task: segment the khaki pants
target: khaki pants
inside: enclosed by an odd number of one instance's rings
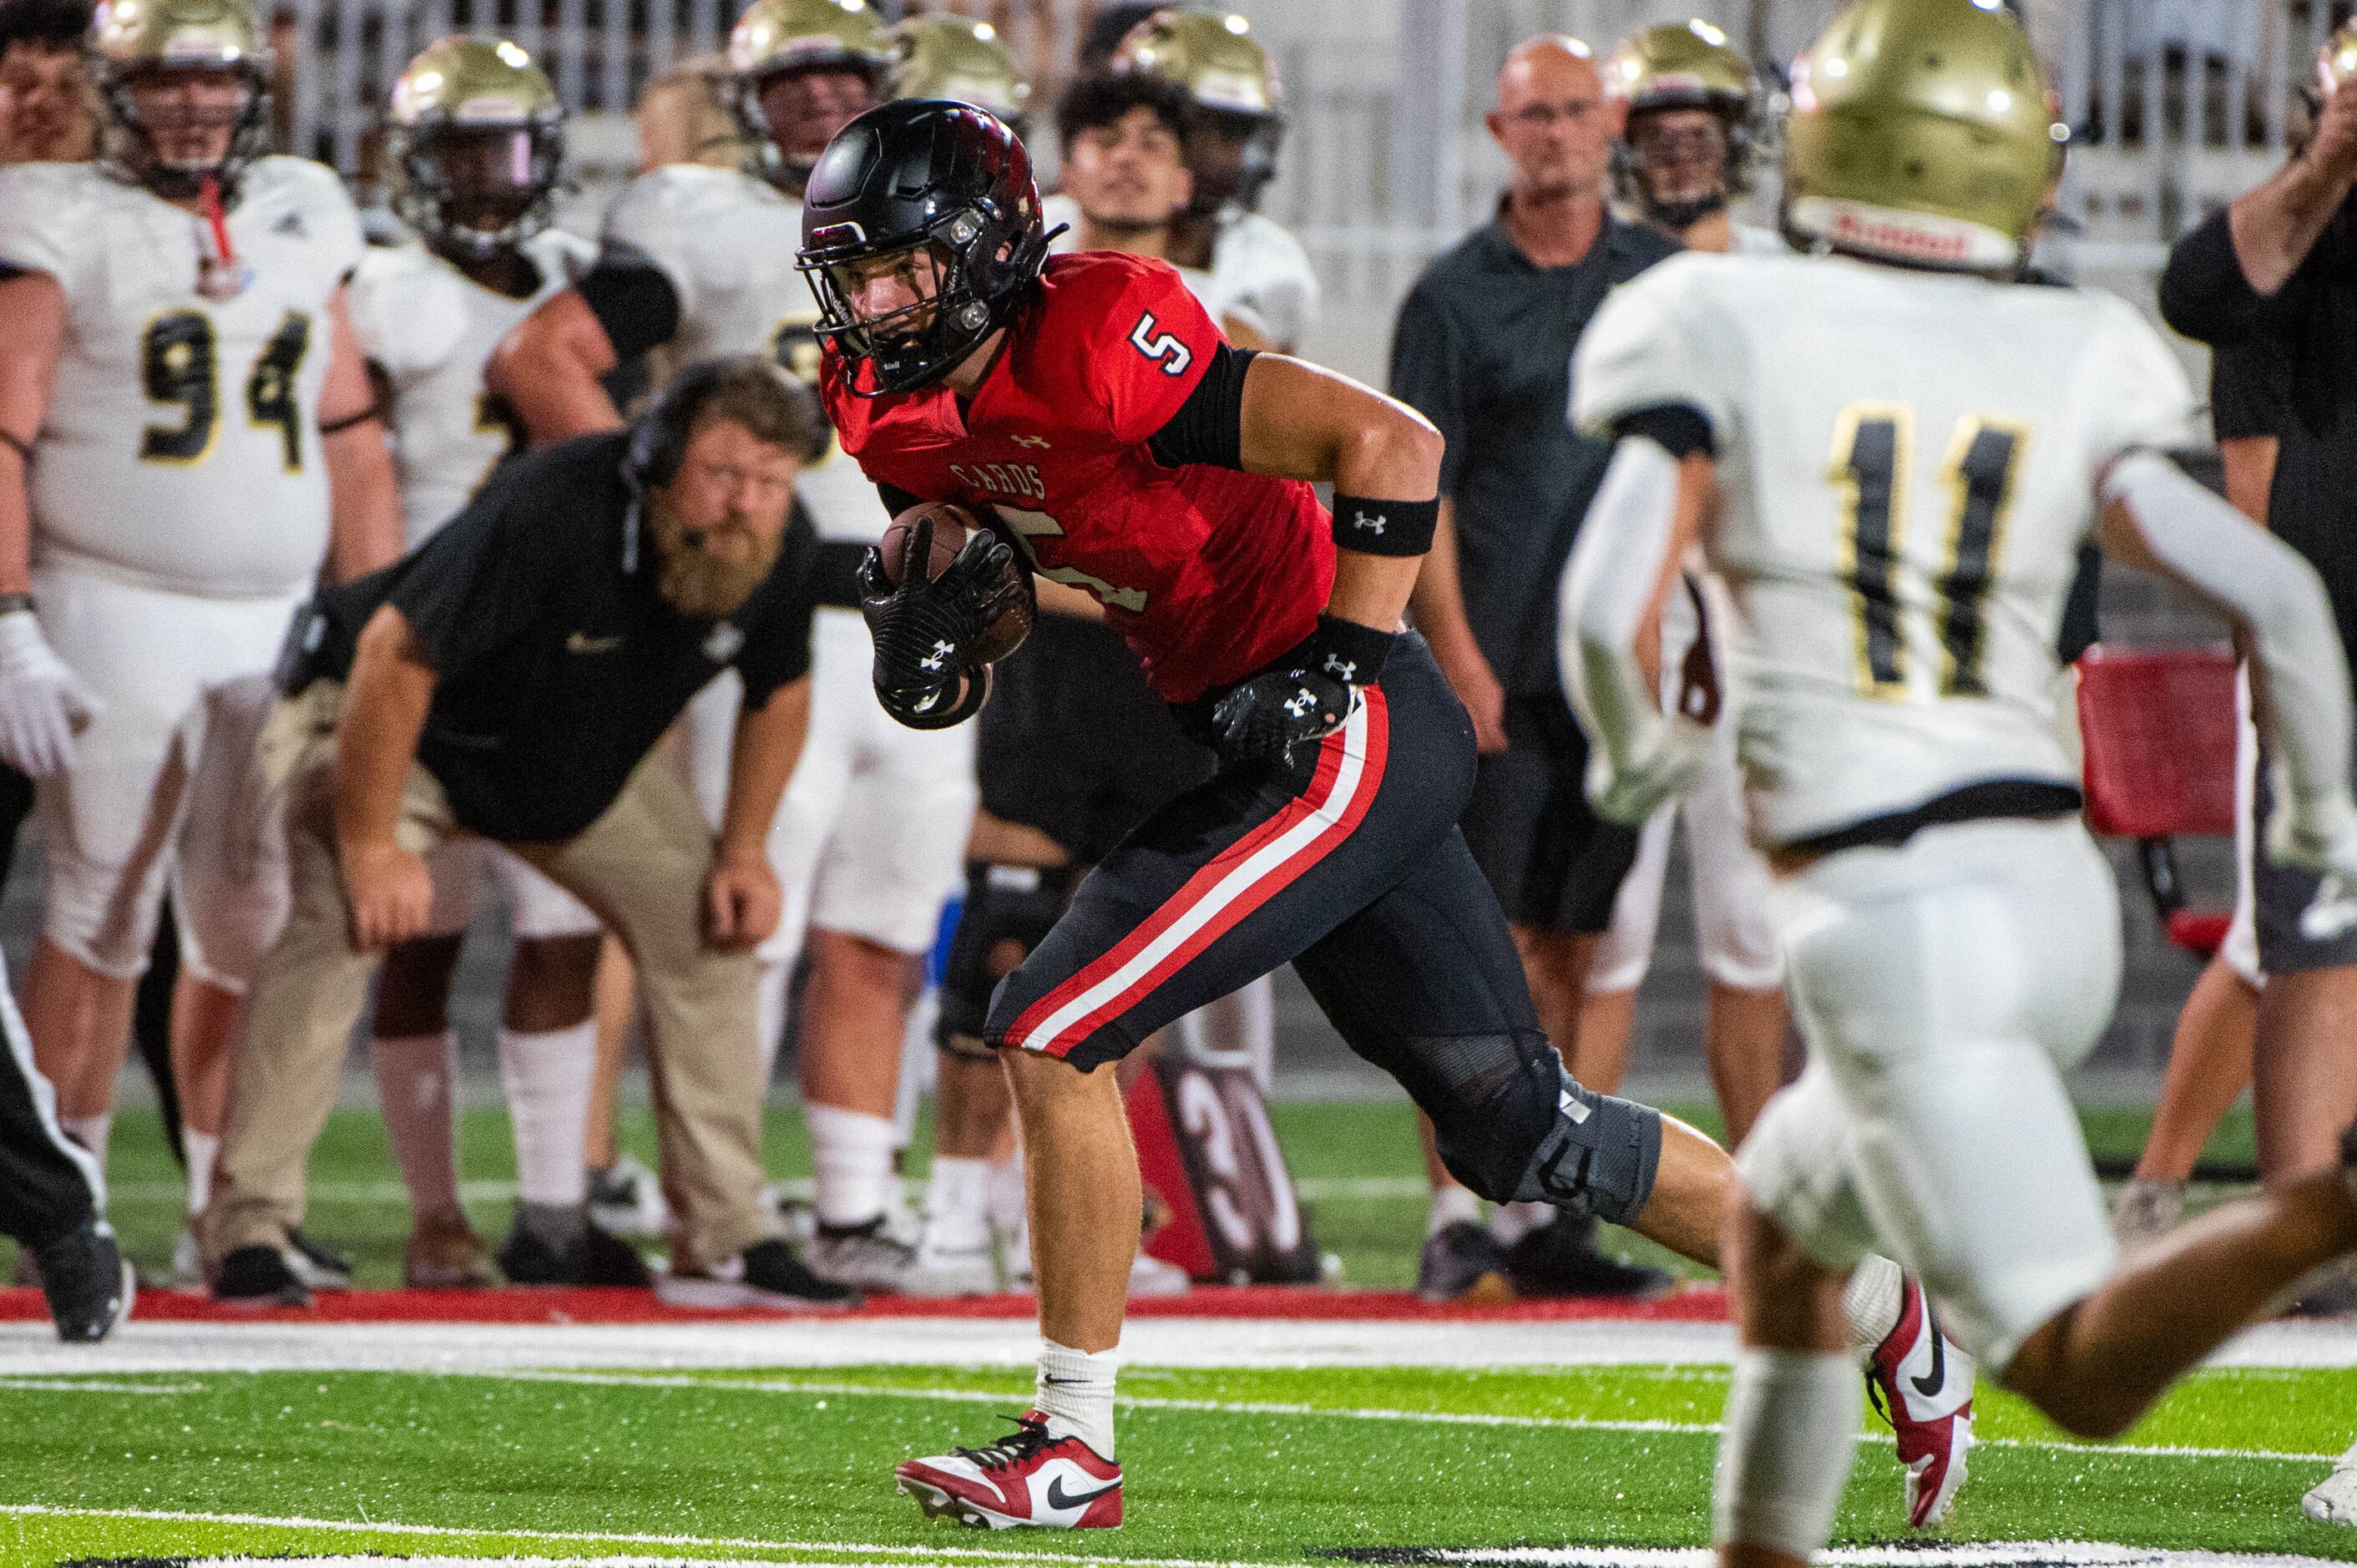
[[[651,1024],[648,1050],[664,1193],[678,1220],[673,1266],[692,1271],[720,1262],[778,1231],[761,1202],[761,1072],[755,1037],[757,964],[750,953],[721,953],[703,940],[704,886],[710,861],[710,832],[676,768],[659,757],[640,763],[614,803],[576,838],[557,844],[509,846],[596,911],[632,953]],[[328,1115],[381,955],[352,950],[349,908],[335,854],[331,795],[340,691],[323,682],[280,705],[262,743],[264,768],[285,783],[292,909],[253,982],[245,1037],[235,1059],[213,1200],[200,1225],[204,1254],[215,1262],[242,1245],[282,1245],[303,1219],[307,1160]],[[413,767],[404,790],[397,835],[404,848],[424,854],[458,833],[441,786],[421,767]]]

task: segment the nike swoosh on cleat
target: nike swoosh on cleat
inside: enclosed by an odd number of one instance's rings
[[[1076,1496],[1066,1494],[1061,1487],[1062,1477],[1059,1475],[1051,1478],[1045,1493],[1045,1500],[1049,1509],[1061,1509],[1083,1506],[1119,1488],[1121,1482],[1117,1479],[1109,1485],[1093,1491]]]
[[[1934,1396],[1944,1387],[1944,1337],[1939,1326],[1927,1294],[1924,1300],[1925,1327],[1933,1343],[1932,1369],[1928,1378],[1910,1375],[1909,1380],[1918,1393],[1928,1399]]]

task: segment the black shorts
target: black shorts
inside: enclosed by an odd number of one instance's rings
[[[2346,931],[2322,940],[2310,940],[2300,931],[2300,918],[2317,897],[2322,883],[2317,873],[2272,862],[2266,853],[2266,824],[2272,810],[2268,757],[2263,746],[2257,762],[2253,797],[2253,912],[2259,968],[2265,976],[2357,964],[2357,930]]]
[[[1417,1090],[1429,1088],[1420,1058],[1451,1038],[1534,1033],[1536,1023],[1510,932],[1455,823],[1474,782],[1470,723],[1420,639],[1408,635],[1342,731],[1287,760],[1232,765],[1158,810],[1092,870],[1046,940],[998,988],[984,1034],[988,1043],[1054,1054],[1085,1069],[1120,1058],[1157,1029],[1290,961],[1350,1046]]]
[[[1210,750],[1187,737],[1166,703],[1150,690],[1136,657],[1117,632],[1101,623],[1043,614],[1019,652],[996,667],[993,697],[979,717],[977,764],[982,809],[998,818],[1039,830],[1066,850],[1079,865],[1094,864],[1155,808],[1211,776],[1215,760]]]
[[[1480,757],[1471,798],[1461,821],[1467,843],[1512,923],[1543,931],[1594,935],[1609,928],[1617,895],[1635,858],[1641,831],[1602,820],[1590,807],[1583,786],[1589,749],[1575,718],[1559,694],[1509,695],[1505,708],[1506,751]]]

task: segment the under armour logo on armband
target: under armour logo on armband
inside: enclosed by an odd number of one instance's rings
[[[1325,672],[1335,676],[1346,684],[1354,683],[1356,661],[1345,660],[1334,653],[1328,653],[1325,657],[1323,668]]]
[[[1297,694],[1285,702],[1283,705],[1289,715],[1297,719],[1305,716],[1318,706],[1318,699],[1311,691],[1305,687],[1297,690]]]
[[[1387,520],[1387,514],[1377,514],[1371,518],[1363,512],[1354,512],[1352,522],[1354,528],[1367,531],[1379,536],[1383,534]]]
[[[929,672],[938,672],[943,669],[948,659],[957,652],[956,644],[944,639],[936,639],[931,655],[920,661],[920,667]]]

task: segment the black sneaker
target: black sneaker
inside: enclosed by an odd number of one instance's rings
[[[497,1252],[497,1261],[509,1283],[517,1285],[646,1288],[653,1278],[643,1259],[631,1246],[594,1223],[586,1223],[580,1240],[573,1246],[559,1246],[519,1220]]]
[[[345,1291],[351,1287],[354,1266],[351,1257],[311,1238],[298,1229],[289,1231],[285,1262],[297,1280],[311,1291]]]
[[[1528,1299],[1585,1297],[1604,1297],[1651,1300],[1669,1293],[1676,1282],[1674,1275],[1661,1269],[1631,1263],[1601,1253],[1596,1246],[1596,1221],[1560,1214],[1555,1220],[1525,1233],[1504,1252],[1506,1276],[1516,1295]]]
[[[286,1254],[280,1248],[264,1244],[252,1244],[235,1249],[221,1259],[212,1284],[212,1298],[221,1305],[239,1308],[310,1307],[312,1294],[290,1266]]]
[[[100,1341],[130,1315],[136,1290],[135,1276],[120,1253],[113,1233],[104,1222],[93,1220],[38,1251],[37,1264],[40,1283],[60,1339],[70,1342]]]
[[[818,1277],[805,1267],[782,1238],[772,1238],[753,1244],[737,1258],[698,1273],[664,1273],[654,1282],[657,1298],[670,1305],[706,1308],[758,1307],[791,1311],[842,1311],[859,1306],[862,1297],[856,1290]]]
[[[1512,1300],[1513,1293],[1507,1277],[1505,1251],[1484,1226],[1468,1219],[1451,1222],[1427,1238],[1420,1254],[1415,1294],[1423,1300],[1431,1303],[1469,1302],[1479,1304],[1497,1304]]]

